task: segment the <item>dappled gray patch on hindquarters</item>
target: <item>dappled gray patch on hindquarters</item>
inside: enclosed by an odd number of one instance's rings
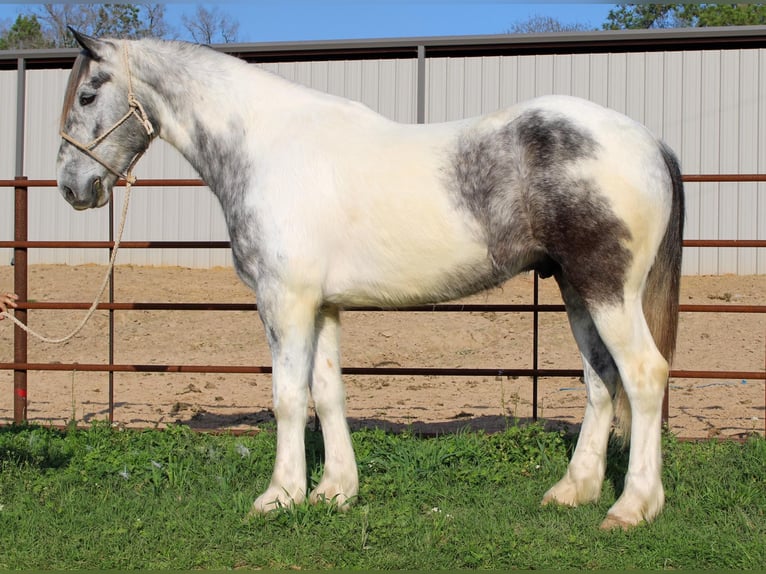
[[[497,275],[503,279],[525,269],[540,268],[554,273],[559,268],[587,302],[617,302],[621,300],[623,280],[632,256],[623,244],[631,236],[626,226],[614,213],[594,178],[573,174],[571,169],[576,162],[597,159],[600,145],[590,132],[565,117],[538,109],[531,109],[496,131],[466,133],[460,138],[450,166],[449,183],[459,206],[469,211],[479,224]]]

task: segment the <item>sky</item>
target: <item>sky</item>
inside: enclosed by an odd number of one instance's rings
[[[203,3],[206,7],[217,6],[219,10],[228,14],[239,23],[238,42],[268,42],[412,37],[499,34],[506,33],[515,22],[524,21],[533,16],[551,16],[563,23],[578,23],[600,28],[613,4],[605,3],[553,2],[524,3],[507,0],[309,0],[242,0],[233,2]],[[179,39],[190,39],[181,24],[181,15],[194,15],[196,3],[168,2],[166,6],[166,21],[177,31]],[[0,0],[0,24],[10,25],[20,12],[24,12],[33,4],[4,3]]]

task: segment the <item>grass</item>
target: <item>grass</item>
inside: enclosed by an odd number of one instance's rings
[[[353,434],[361,476],[360,498],[348,513],[338,513],[322,506],[302,505],[246,520],[251,502],[268,483],[275,449],[275,433],[265,432],[250,436],[196,434],[179,425],[163,431],[124,431],[98,423],[84,430],[57,431],[39,426],[0,428],[0,569],[226,569],[235,568],[304,569],[656,569],[763,569],[766,564],[766,486],[764,476],[766,439],[754,436],[744,443],[725,442],[683,443],[666,436],[664,474],[667,508],[653,524],[625,532],[601,532],[597,527],[618,492],[626,463],[626,454],[613,451],[600,503],[573,509],[538,506],[543,493],[565,470],[572,440],[537,426],[515,427],[493,436],[469,431],[428,439],[367,429]],[[311,483],[316,483],[321,472],[321,433],[307,432],[307,451]]]

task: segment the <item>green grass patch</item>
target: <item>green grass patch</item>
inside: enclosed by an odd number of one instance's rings
[[[627,454],[612,451],[601,502],[574,509],[538,505],[544,492],[564,473],[572,440],[536,425],[509,428],[500,434],[465,432],[429,438],[366,429],[352,434],[361,475],[360,496],[349,512],[339,513],[323,506],[301,505],[247,520],[250,504],[268,483],[275,451],[275,435],[271,431],[247,436],[197,434],[180,425],[161,431],[116,430],[103,423],[81,430],[61,431],[33,426],[0,428],[0,569],[208,569],[257,568],[430,570],[435,569],[762,569],[766,564],[766,487],[764,476],[766,440],[755,436],[743,443],[726,442],[682,443],[666,436],[664,448],[667,509],[653,524],[624,532],[602,532],[597,528],[620,488]],[[307,432],[309,482],[316,484],[322,471],[321,433]]]

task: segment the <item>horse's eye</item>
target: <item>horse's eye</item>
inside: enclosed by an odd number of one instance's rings
[[[86,106],[90,104],[95,100],[96,96],[95,94],[81,94],[79,98],[79,102],[81,106]]]

